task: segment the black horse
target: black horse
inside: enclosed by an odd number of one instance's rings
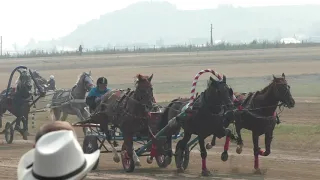
[[[32,87],[32,77],[27,73],[29,72],[25,69],[20,69],[16,70],[20,73],[20,75],[17,81],[17,85],[16,87],[12,87],[10,88],[8,93],[9,97],[6,97],[6,91],[8,90],[4,90],[1,94],[0,101],[0,124],[2,127],[2,117],[3,115],[7,110],[15,116],[16,116],[15,130],[19,131],[23,136],[23,139],[27,140],[28,130],[28,115],[30,111],[30,102],[33,102]],[[23,128],[21,128],[21,120],[23,123]]]
[[[202,163],[202,175],[207,176],[211,174],[206,167],[206,160],[207,154],[204,143],[205,138],[213,134],[220,138],[226,136],[226,143],[224,153],[228,151],[230,139],[231,131],[225,128],[224,127],[225,111],[233,108],[232,95],[233,97],[233,91],[226,83],[226,78],[224,75],[222,81],[217,81],[210,77],[206,90],[199,96],[195,99],[195,103],[192,110],[186,110],[186,116],[182,117],[177,117],[177,120],[184,130],[184,138],[178,142],[176,149],[176,163],[179,172],[183,172],[185,168],[183,156],[185,157],[184,153],[186,152],[187,144],[190,139],[192,134],[198,135],[198,139],[201,151]],[[168,121],[178,115],[188,103],[189,99],[185,98],[180,98],[172,101],[165,110],[161,121],[159,125],[161,129],[168,124]],[[171,142],[171,137],[180,130],[180,126],[172,125],[166,133],[167,137],[167,141]],[[171,162],[172,152],[172,147],[168,147],[166,160]],[[169,146],[172,146],[169,142]]]
[[[278,78],[274,76],[272,81],[270,84],[260,91],[252,92],[244,94],[234,93],[240,95],[237,96],[238,110],[234,113],[236,130],[238,136],[237,141],[237,145],[236,153],[241,154],[243,145],[243,141],[241,135],[241,129],[244,128],[252,131],[252,136],[254,147],[254,168],[258,173],[260,172],[259,165],[259,155],[264,156],[268,156],[271,152],[271,144],[273,137],[273,132],[276,124],[279,123],[276,112],[275,112],[277,107],[284,106],[292,109],[295,105],[295,101],[291,94],[290,87],[287,82],[285,78],[285,74],[283,72],[282,77]],[[259,145],[259,136],[265,134],[265,143],[266,151],[262,151]],[[215,137],[212,138],[211,146],[215,144]]]
[[[289,108],[293,108],[295,105],[295,101],[291,94],[290,87],[287,82],[285,78],[285,74],[283,72],[282,77],[278,78],[274,76],[272,82],[267,86],[263,89],[254,93],[249,93],[247,97],[241,106],[241,108],[245,108],[242,111],[240,110],[235,113],[235,119],[236,131],[238,135],[238,143],[237,152],[239,155],[242,151],[243,143],[240,132],[242,128],[244,128],[252,131],[252,136],[254,147],[254,155],[255,159],[254,164],[254,168],[259,171],[259,155],[268,156],[271,152],[271,144],[273,137],[273,132],[277,121],[275,112],[276,108],[283,105]],[[265,133],[265,143],[266,151],[262,151],[259,145],[259,136]],[[279,106],[279,102],[281,103]]]

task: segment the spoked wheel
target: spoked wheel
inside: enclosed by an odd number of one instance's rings
[[[170,166],[172,159],[172,155],[171,157],[168,153],[168,151],[172,152],[172,149],[169,149],[170,147],[169,143],[171,143],[171,140],[170,142],[166,142],[164,145],[164,154],[160,154],[155,157],[157,164],[160,168],[166,168],[169,164]]]
[[[188,147],[187,147],[183,150],[180,149],[178,145],[179,145],[179,141],[176,146],[175,159],[176,167],[179,168],[179,164],[183,164],[182,165],[183,170],[186,170],[188,166],[189,162],[189,158],[190,152]]]
[[[96,151],[97,149],[98,151],[98,142],[97,137],[93,136],[85,136],[83,143],[83,152],[86,154],[90,154]],[[99,162],[99,157],[96,163],[93,167],[92,170],[93,170],[97,169]]]
[[[123,143],[121,150],[121,159],[123,167],[126,172],[133,172],[135,168],[135,164],[133,159],[132,157],[130,158],[127,152],[126,147]]]
[[[11,144],[13,142],[14,130],[11,124],[12,123],[7,122],[5,125],[5,131],[4,129],[5,139],[8,144]]]

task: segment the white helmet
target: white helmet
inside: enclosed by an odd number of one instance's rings
[[[52,75],[50,75],[50,79],[54,79],[54,76]]]

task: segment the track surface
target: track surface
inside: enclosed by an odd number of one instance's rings
[[[288,75],[313,74],[317,73],[320,62],[320,49],[316,48],[290,49],[238,51],[196,53],[144,54],[68,57],[24,59],[12,59],[8,61],[0,61],[0,87],[5,88],[10,73],[13,68],[22,64],[37,69],[45,76],[52,74],[56,76],[58,86],[66,88],[73,85],[78,74],[85,70],[91,69],[96,80],[98,76],[107,76],[110,82],[118,82],[111,85],[116,89],[116,84],[123,85],[132,84],[132,77],[138,73],[148,74],[155,73],[154,83],[164,83],[187,81],[191,82],[195,73],[202,69],[212,68],[231,77],[252,77],[269,76],[284,72]],[[245,149],[241,155],[235,154],[235,144],[231,145],[228,162],[223,162],[219,159],[224,139],[218,141],[218,146],[208,151],[208,160],[207,165],[213,174],[212,179],[320,179],[320,159],[319,116],[318,110],[320,106],[318,97],[297,97],[297,106],[291,110],[285,110],[281,118],[283,123],[276,128],[282,129],[275,136],[272,146],[272,153],[267,157],[260,158],[263,175],[252,173],[253,166],[252,143],[250,136],[245,133]],[[183,174],[176,174],[174,163],[166,169],[157,168],[155,161],[152,165],[147,164],[145,158],[141,156],[142,167],[136,168],[135,172],[129,174],[123,173],[122,165],[113,162],[111,153],[101,155],[100,163],[97,171],[91,172],[87,179],[169,179],[186,178],[195,179],[200,177],[201,159],[197,145],[192,154],[188,170]],[[30,137],[30,141],[22,141],[20,136],[16,133],[14,144],[8,145],[4,143],[0,145],[0,179],[16,179],[16,166],[21,155],[31,148],[33,136]],[[161,90],[156,95],[158,101],[168,100],[189,93],[187,92],[178,93],[172,86],[173,91],[171,95]],[[49,121],[47,113],[38,113],[37,118],[37,126]],[[264,138],[260,139],[260,145],[264,148]],[[79,132],[79,142],[83,140]],[[69,67],[64,69],[60,67]],[[295,127],[294,131],[290,130]]]

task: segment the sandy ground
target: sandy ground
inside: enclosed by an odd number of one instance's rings
[[[132,78],[136,73],[150,74],[155,73],[154,83],[176,82],[181,81],[192,81],[194,74],[202,69],[212,68],[231,77],[249,77],[268,76],[284,72],[288,75],[313,74],[318,72],[318,68],[320,64],[320,48],[303,48],[299,49],[289,49],[234,51],[194,53],[148,54],[107,55],[103,56],[88,56],[22,59],[12,59],[5,61],[0,61],[0,87],[5,88],[9,74],[13,68],[19,65],[24,65],[36,69],[46,77],[53,73],[56,77],[58,86],[64,88],[71,87],[75,82],[77,75],[83,71],[92,70],[94,79],[102,75],[107,76],[110,82],[118,82],[112,84],[132,84]],[[282,129],[275,136],[272,146],[272,154],[261,158],[261,167],[265,173],[257,175],[252,172],[253,166],[252,143],[249,134],[245,135],[245,149],[241,155],[235,154],[235,144],[231,145],[228,162],[220,161],[223,140],[218,140],[218,146],[208,151],[208,167],[213,174],[212,179],[320,179],[320,160],[319,139],[320,128],[318,128],[320,102],[318,97],[295,97],[298,103],[293,110],[285,110],[281,117],[283,123],[276,128]],[[150,165],[146,163],[145,158],[141,156],[142,167],[136,168],[135,172],[129,174],[123,173],[122,165],[113,162],[111,154],[101,154],[99,169],[89,174],[88,179],[193,179],[198,179],[200,175],[201,160],[198,145],[192,153],[189,168],[184,174],[176,174],[174,162],[166,169],[159,169],[155,162]],[[29,141],[22,141],[20,136],[16,134],[14,143],[9,145],[3,142],[0,146],[0,179],[16,179],[16,166],[21,155],[32,147],[32,135]],[[169,100],[186,93],[173,92],[172,94],[162,93],[156,94],[158,101]],[[47,112],[37,114],[37,126],[49,121]],[[264,147],[263,137],[259,143]],[[292,131],[291,127],[302,127]],[[79,134],[80,143],[83,135]],[[10,116],[5,119],[11,120]]]

